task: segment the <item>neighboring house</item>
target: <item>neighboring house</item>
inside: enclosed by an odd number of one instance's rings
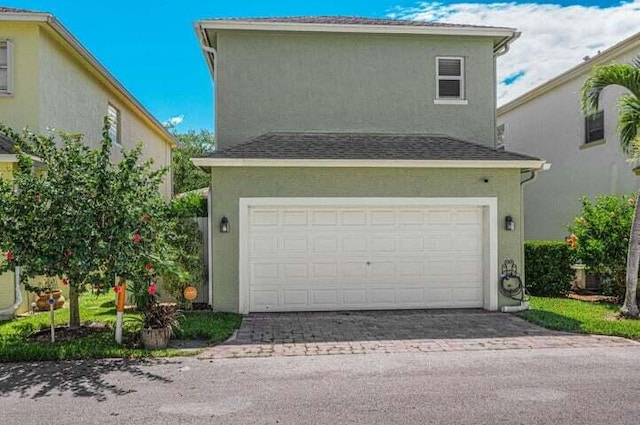
[[[607,88],[601,97],[599,112],[589,117],[584,117],[580,103],[582,86],[594,66],[613,62],[626,63],[640,54],[640,32],[633,36],[598,54],[503,106],[498,109],[498,128],[506,148],[533,155],[543,157],[553,164],[552,168],[538,177],[536,184],[528,185],[524,190],[525,214],[525,239],[565,239],[568,233],[567,226],[580,214],[581,206],[579,199],[583,194],[592,198],[601,194],[629,194],[637,190],[639,181],[621,148],[617,134],[618,109],[616,101],[624,89],[616,87]]]
[[[157,168],[171,165],[171,149],[176,144],[172,136],[80,43],[56,18],[49,14],[10,8],[0,7],[0,121],[19,131],[26,127],[32,131],[44,133],[50,129],[83,134],[88,144],[98,147],[100,142],[104,116],[112,118],[111,134],[115,144],[113,156],[118,160],[120,148],[131,149],[139,142],[144,142],[143,157],[147,159],[152,158]],[[8,140],[0,140],[0,172],[4,178],[10,174],[16,162],[12,142]],[[14,304],[13,277],[7,274],[0,276],[0,312]],[[171,176],[169,175],[161,188],[167,199],[171,198]]]
[[[498,288],[502,260],[511,257],[522,271],[523,257],[521,226],[521,174],[542,168],[544,160],[495,149],[496,56],[504,53],[518,34],[514,29],[361,18],[312,17],[198,21],[196,30],[215,82],[216,104],[216,129],[218,152],[193,162],[211,172],[212,295],[213,309],[244,312],[412,308],[484,307],[489,310],[519,303],[500,294]]]

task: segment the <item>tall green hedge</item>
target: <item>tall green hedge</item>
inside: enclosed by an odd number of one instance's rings
[[[550,296],[557,296],[566,294],[571,289],[572,283],[575,273],[571,267],[574,262],[574,255],[568,243],[563,241],[527,241],[525,244],[525,263],[526,283],[527,291],[533,295]]]

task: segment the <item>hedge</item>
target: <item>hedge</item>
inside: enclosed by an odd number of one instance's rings
[[[567,294],[572,286],[572,282],[575,275],[574,271],[571,267],[574,262],[574,256],[569,244],[563,241],[527,241],[525,244],[525,261],[526,287],[529,293],[533,295],[548,296],[558,296]]]

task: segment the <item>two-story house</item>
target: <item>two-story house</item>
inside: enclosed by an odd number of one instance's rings
[[[165,167],[171,165],[171,150],[175,143],[174,138],[96,59],[55,17],[49,14],[4,7],[0,7],[0,121],[18,131],[24,128],[43,133],[52,130],[83,134],[86,142],[97,148],[100,143],[104,116],[111,117],[110,134],[115,143],[113,157],[118,160],[121,148],[132,149],[139,142],[144,143],[143,154],[145,159],[153,159],[156,167]],[[0,315],[10,310],[15,302],[13,275],[5,274],[0,277]],[[9,177],[16,162],[12,141],[2,138],[0,142],[0,176]],[[160,189],[168,200],[171,196],[171,178],[169,174]],[[24,303],[23,308],[28,307],[28,303]]]
[[[553,169],[541,175],[538,184],[528,186],[524,191],[526,239],[565,239],[568,233],[567,226],[580,214],[581,206],[579,199],[583,195],[593,198],[601,194],[630,194],[638,189],[638,179],[621,148],[617,132],[618,113],[617,100],[623,92],[623,88],[613,87],[605,89],[600,100],[601,110],[592,116],[584,117],[580,103],[582,86],[594,66],[612,63],[628,63],[640,54],[640,32],[590,58],[586,57],[583,62],[506,104],[498,109],[498,127],[505,147],[529,154],[543,157],[553,163]]]
[[[212,213],[211,280],[214,309],[242,312],[417,308],[483,307],[490,310],[519,303],[499,292],[501,264],[509,257],[522,269],[521,182],[545,164],[542,159],[495,149],[496,56],[505,53],[518,34],[514,29],[379,19],[324,17],[211,20],[197,22],[196,30],[215,84],[217,152],[193,162],[211,172]]]

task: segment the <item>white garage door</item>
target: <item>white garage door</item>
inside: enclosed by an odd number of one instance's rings
[[[247,283],[248,309],[253,312],[274,311],[306,311],[366,309],[483,307],[484,225],[483,208],[479,206],[363,206],[315,205],[311,206],[249,206],[241,232],[246,252],[243,257]]]

